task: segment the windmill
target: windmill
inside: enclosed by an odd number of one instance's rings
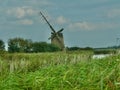
[[[64,50],[64,42],[63,35],[62,31],[65,30],[63,28],[56,32],[55,30],[51,25],[46,18],[42,13],[41,11],[40,13],[44,19],[46,21],[52,32],[51,33],[51,37],[47,38],[50,40],[51,38],[51,43],[57,46],[62,50]]]

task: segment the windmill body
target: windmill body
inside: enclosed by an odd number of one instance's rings
[[[58,33],[57,37],[55,36],[54,38],[54,34],[51,34],[51,43],[57,46],[61,49],[63,50],[64,48],[64,44],[63,33]]]
[[[64,50],[64,39],[62,31],[65,30],[63,28],[56,32],[52,26],[50,24],[44,15],[40,12],[40,13],[45,20],[49,26],[52,32],[51,33],[51,37],[47,39],[51,39],[51,43],[57,46],[62,50]]]

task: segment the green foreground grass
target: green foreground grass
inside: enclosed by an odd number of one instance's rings
[[[49,53],[29,54],[15,54],[1,55],[0,62],[0,90],[120,90],[120,55],[116,55],[112,56],[102,59],[91,59],[90,56],[93,55],[89,52],[85,53],[81,52],[79,53]]]

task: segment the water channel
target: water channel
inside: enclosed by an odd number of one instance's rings
[[[111,54],[96,54],[95,56],[94,54],[92,58],[95,59],[100,59],[111,56]]]

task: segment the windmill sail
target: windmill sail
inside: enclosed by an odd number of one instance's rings
[[[56,33],[55,31],[46,18],[42,13],[41,11],[40,13],[47,23],[53,32]]]

